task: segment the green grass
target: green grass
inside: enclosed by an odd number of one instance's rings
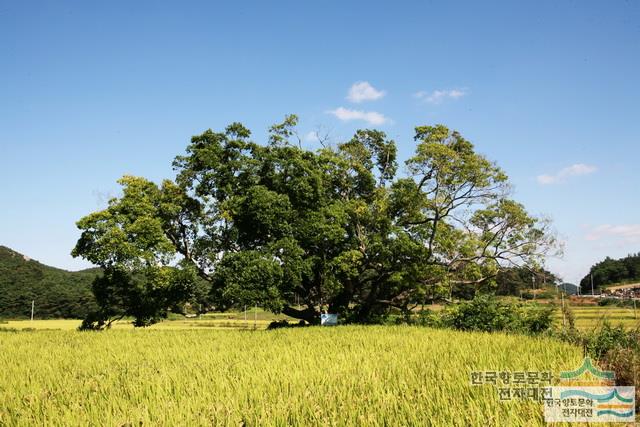
[[[543,425],[541,405],[530,401],[500,402],[491,386],[472,387],[468,382],[471,370],[551,370],[572,369],[580,364],[582,353],[578,348],[554,340],[498,334],[465,333],[414,327],[366,327],[350,326],[333,328],[300,328],[272,331],[209,330],[113,330],[100,333],[68,331],[0,332],[0,365],[4,367],[0,380],[0,426],[24,426],[151,425],[155,426],[242,425],[262,426],[277,425],[423,425],[444,426],[497,425]]]

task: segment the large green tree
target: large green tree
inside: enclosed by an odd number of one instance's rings
[[[221,132],[208,131],[193,137],[184,154],[173,161],[177,176],[158,185],[139,177],[122,178],[123,194],[102,211],[91,214],[77,222],[82,234],[73,253],[105,268],[105,277],[93,287],[101,307],[91,324],[101,326],[115,316],[134,315],[138,324],[147,324],[197,297],[198,279],[208,284],[206,303],[212,309],[253,303],[316,324],[321,311],[335,312],[351,321],[372,322],[394,307],[405,312],[433,295],[449,295],[453,286],[476,286],[494,278],[502,266],[535,264],[556,245],[546,222],[528,215],[523,206],[510,199],[506,173],[477,152],[469,141],[441,125],[416,127],[415,152],[399,173],[396,143],[378,130],[359,130],[348,142],[314,151],[304,149],[294,139],[297,116],[288,116],[283,123],[271,127],[269,141],[262,145],[251,141],[249,130],[236,122]]]

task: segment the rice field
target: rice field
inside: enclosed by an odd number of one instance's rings
[[[246,317],[244,312],[208,313],[198,317],[188,318],[177,315],[173,316],[168,320],[155,324],[147,328],[153,330],[162,329],[178,330],[191,329],[242,329],[246,330],[265,329],[272,321],[285,319],[295,323],[296,321],[283,315],[277,315],[261,309],[247,311]],[[81,325],[82,321],[77,319],[52,319],[42,320],[36,319],[32,320],[12,320],[0,321],[0,329],[37,330],[75,330]],[[113,323],[112,329],[120,330],[124,329],[133,330],[131,319],[124,319]]]
[[[548,339],[498,334],[469,333],[404,326],[346,326],[333,328],[299,328],[269,331],[253,331],[214,329],[154,329],[136,330],[116,329],[100,333],[63,330],[0,332],[0,426],[193,426],[216,425],[240,426],[327,425],[516,426],[543,425],[541,404],[531,401],[501,402],[492,386],[470,386],[470,371],[503,370],[535,370],[556,372],[577,367],[582,359],[581,349]]]
[[[259,308],[255,309],[251,308],[246,313],[240,312],[208,313],[199,317],[187,318],[175,314],[168,320],[155,324],[148,328],[153,330],[218,329],[242,329],[246,330],[265,329],[272,321],[285,319],[294,323],[298,321],[283,315],[277,315]],[[575,317],[577,328],[583,330],[591,330],[596,328],[606,321],[613,325],[621,325],[627,328],[640,328],[640,307],[637,312],[632,309],[613,306],[583,305],[571,304],[570,307]],[[63,319],[37,320],[32,321],[28,320],[10,320],[0,321],[0,329],[5,328],[22,330],[26,329],[45,330],[76,330],[80,325],[82,321],[73,319]],[[126,319],[114,323],[113,329],[133,329],[131,321]],[[554,313],[554,325],[559,328],[563,325],[562,311],[558,308]],[[443,306],[427,306],[431,311],[440,311]],[[560,302],[556,302],[557,307]]]
[[[596,328],[606,321],[614,326],[621,325],[626,328],[635,328],[640,327],[640,309],[637,313],[631,308],[624,308],[613,306],[604,306],[574,305],[571,309],[575,317],[576,328],[583,330],[591,330]],[[562,326],[562,312],[558,309],[554,314],[555,323],[558,327]]]

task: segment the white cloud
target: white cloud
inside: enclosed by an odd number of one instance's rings
[[[385,96],[385,91],[378,90],[376,89],[366,81],[361,81],[353,84],[350,88],[346,99],[354,103],[359,103],[365,101],[369,101],[376,100]]]
[[[451,90],[435,90],[430,93],[423,91],[419,91],[413,94],[414,97],[429,103],[435,104],[439,104],[448,99],[456,100],[466,95],[466,90],[462,89],[453,89]]]
[[[626,243],[636,243],[640,242],[640,224],[628,224],[618,225],[605,224],[593,227],[585,237],[585,239],[591,241],[596,241],[611,238],[621,240]]]
[[[304,140],[307,142],[318,142],[319,140],[318,133],[315,131],[310,131],[304,136]]]
[[[326,112],[333,115],[340,120],[344,121],[361,120],[373,125],[380,125],[388,122],[390,120],[382,114],[377,112],[371,111],[352,110],[343,107],[339,107],[339,108]]]
[[[537,176],[537,180],[539,184],[546,185],[553,184],[565,181],[568,177],[576,176],[587,175],[597,171],[597,167],[591,165],[581,164],[575,164],[568,167],[562,169],[555,174],[545,174]]]

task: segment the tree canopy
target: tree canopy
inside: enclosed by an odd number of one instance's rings
[[[547,252],[557,247],[546,221],[529,215],[522,205],[510,199],[507,175],[494,163],[475,151],[474,146],[457,132],[440,125],[415,128],[415,153],[399,167],[396,143],[379,130],[360,130],[346,142],[312,151],[293,141],[298,117],[289,115],[284,122],[272,127],[266,144],[253,143],[249,129],[235,122],[219,133],[209,130],[192,138],[184,153],[173,161],[176,177],[158,184],[141,177],[122,177],[122,196],[111,200],[107,208],[84,217],[77,224],[82,233],[72,253],[104,268],[105,276],[93,285],[100,308],[86,324],[101,327],[117,316],[133,315],[138,325],[146,325],[189,302],[217,309],[254,303],[311,323],[318,323],[321,310],[339,314],[347,321],[374,322],[393,308],[406,312],[435,294],[447,298],[454,286],[476,286],[493,280],[502,267],[539,264]]]
[[[530,268],[527,266],[510,267],[502,268],[495,278],[495,293],[498,295],[510,295],[519,296],[524,292],[528,293],[535,289],[539,289],[548,286],[554,287],[562,284],[561,279],[549,271],[541,267]]]

